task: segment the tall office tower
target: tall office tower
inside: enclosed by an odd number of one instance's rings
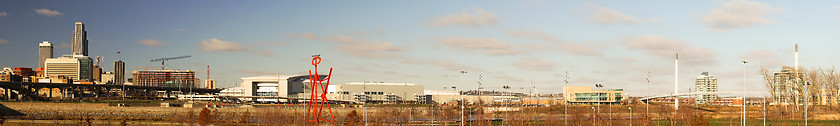
[[[43,41],[42,43],[39,43],[39,68],[42,67],[44,67],[44,63],[46,59],[53,58],[53,48],[52,44],[47,41]]]
[[[72,46],[72,50],[71,54],[74,55],[81,55],[88,56],[88,41],[86,37],[86,33],[84,25],[82,22],[76,22],[75,25],[75,29],[73,33]]]
[[[123,61],[119,60],[114,63],[114,80],[113,78],[114,84],[124,84],[125,80],[124,81],[125,68],[125,64]]]
[[[714,76],[709,76],[708,72],[703,72],[701,75],[696,77],[695,85],[695,89],[698,93],[709,92],[717,92],[717,80]],[[701,95],[697,95],[695,101],[699,104],[706,104],[712,102],[717,98],[717,94],[703,94]]]

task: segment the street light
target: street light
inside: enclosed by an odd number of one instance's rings
[[[744,68],[743,75],[744,79],[743,86],[743,94],[744,92],[742,99],[742,126],[745,126],[746,124],[746,90],[746,64],[749,63],[745,60],[742,60],[742,61]]]
[[[628,107],[628,108],[630,112],[630,126],[632,126],[633,122],[632,124],[633,118],[633,116],[632,118],[633,114],[632,111],[632,107]]]
[[[459,92],[459,94],[461,101],[461,121],[460,125],[463,126],[465,125],[464,110],[464,105],[466,102],[464,101],[463,94],[460,94],[463,92]],[[465,74],[468,72],[464,70],[460,70],[462,71],[458,72],[462,74],[461,79],[461,86],[463,86],[464,82],[464,74]],[[453,88],[455,88],[454,85]]]
[[[568,118],[565,117],[569,114],[567,114],[568,106],[568,102],[564,102],[569,100],[567,98],[567,97],[565,93],[566,93],[565,86],[568,86],[568,83],[569,75],[567,70],[566,73],[565,78],[566,76],[564,88],[563,94],[564,93],[563,97],[564,103],[564,125],[569,125],[567,124]]]
[[[595,122],[596,118],[596,114],[593,114],[593,119],[592,117],[593,122],[593,126],[596,126],[596,122],[595,124],[596,120]],[[595,111],[596,113],[595,108],[596,107],[591,107],[594,113]]]
[[[810,84],[810,82],[805,82],[805,113],[804,111],[805,125],[807,126],[808,124],[808,106],[809,102],[808,101],[810,98],[808,92],[808,87]]]

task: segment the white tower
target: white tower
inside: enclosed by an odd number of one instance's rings
[[[678,53],[676,53],[675,58],[675,82],[674,95],[676,95],[678,94],[678,64],[679,66],[678,57]],[[674,99],[675,103],[674,104],[675,110],[678,109],[679,103],[678,96],[676,96]]]

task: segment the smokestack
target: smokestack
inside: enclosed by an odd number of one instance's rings
[[[679,63],[678,58],[679,57],[678,53],[676,53],[675,58],[675,82],[674,95],[676,95],[678,94],[678,67]],[[678,109],[679,103],[678,96],[677,96],[674,98],[675,102],[674,104],[675,110]]]

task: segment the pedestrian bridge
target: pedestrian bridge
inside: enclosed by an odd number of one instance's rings
[[[646,97],[639,99],[642,102],[647,103],[649,99],[666,98],[670,97],[689,96],[699,95],[712,94],[745,94],[743,95],[750,94],[763,94],[761,95],[767,94],[767,92],[761,91],[745,91],[747,92],[741,91],[726,91],[724,92],[694,92],[688,93],[672,94],[653,96]]]

